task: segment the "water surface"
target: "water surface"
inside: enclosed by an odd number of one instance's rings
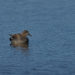
[[[75,1],[73,0],[0,0],[0,38],[0,75],[75,75]],[[29,37],[30,41],[29,45],[29,49],[27,50],[10,47],[9,35],[7,34],[12,33],[18,33],[24,30],[24,29],[29,30],[32,35],[32,37]]]

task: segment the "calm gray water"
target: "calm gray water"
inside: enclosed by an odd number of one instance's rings
[[[0,75],[75,75],[75,0],[0,0]],[[29,30],[32,35],[32,37],[29,37],[30,41],[29,45],[29,49],[27,50],[20,49],[16,48],[10,47],[9,35],[7,34],[12,33],[17,33],[23,31],[24,29]]]

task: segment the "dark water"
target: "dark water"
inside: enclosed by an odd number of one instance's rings
[[[0,0],[0,75],[75,75],[75,1],[73,0]],[[32,35],[32,37],[29,37],[30,41],[30,45],[28,50],[26,50],[10,47],[9,35],[7,34],[12,33],[17,33],[22,31],[25,29],[29,30]]]

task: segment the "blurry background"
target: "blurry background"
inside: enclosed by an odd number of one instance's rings
[[[73,0],[0,0],[0,75],[75,75],[75,1]],[[27,50],[18,49],[10,47],[9,35],[7,34],[12,33],[17,33],[21,32],[26,29],[30,31],[30,32],[32,35],[33,36],[28,38],[30,39],[29,49]]]

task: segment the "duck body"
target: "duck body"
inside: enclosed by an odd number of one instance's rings
[[[26,38],[22,40],[18,39],[15,39],[11,40],[11,44],[10,45],[14,47],[26,47],[27,48],[29,44],[29,40],[30,39]]]
[[[11,43],[10,45],[14,47],[23,47],[27,48],[29,45],[29,40],[27,36],[29,33],[30,32],[27,32],[23,33],[25,32],[21,33],[10,35],[12,36],[8,39],[12,42]],[[25,30],[24,29],[24,31],[25,31]],[[27,33],[28,33],[28,34],[27,35]]]

